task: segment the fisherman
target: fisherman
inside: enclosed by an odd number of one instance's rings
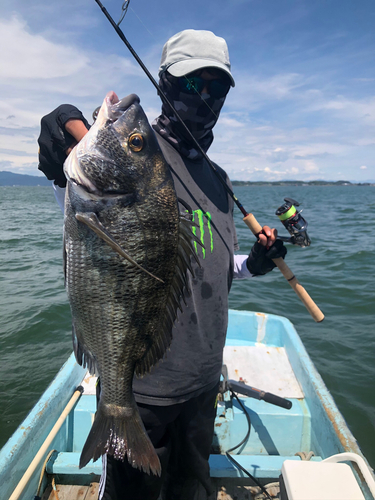
[[[267,273],[275,267],[272,258],[285,257],[286,249],[280,240],[276,240],[277,231],[265,226],[249,255],[233,255],[238,247],[233,215],[233,201],[213,171],[175,117],[169,106],[163,102],[162,113],[153,124],[163,155],[170,166],[181,210],[190,212],[197,225],[196,232],[204,247],[196,247],[202,267],[194,266],[195,277],[189,277],[190,291],[174,329],[171,347],[162,361],[146,377],[134,379],[133,389],[144,425],[160,459],[162,470],[161,477],[146,474],[130,465],[127,460],[120,461],[109,455],[103,455],[103,470],[99,494],[101,500],[204,500],[213,498],[208,460],[213,439],[216,404],[228,318],[228,295],[233,278],[249,278]],[[204,151],[208,150],[213,140],[213,129],[230,88],[235,85],[231,70],[226,41],[208,31],[185,30],[171,37],[164,46],[159,70],[160,86]],[[230,182],[224,171],[216,166],[230,188]]]
[[[90,126],[80,110],[70,104],[62,104],[41,119],[41,131],[38,139],[39,149],[39,162],[38,169],[42,171],[48,179],[53,181],[53,187],[56,200],[63,212],[66,180],[63,170],[63,164],[67,157],[74,147],[84,136],[88,131]]]

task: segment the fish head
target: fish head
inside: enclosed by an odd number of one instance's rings
[[[64,171],[69,183],[80,188],[93,197],[102,197],[145,192],[153,184],[157,181],[159,170],[165,170],[166,165],[155,135],[141,106],[139,96],[132,94],[120,100],[112,90],[106,95],[95,122],[86,135],[73,150],[64,164]]]

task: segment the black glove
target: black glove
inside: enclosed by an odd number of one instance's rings
[[[268,249],[264,246],[257,242],[253,246],[246,262],[247,267],[251,274],[255,276],[259,275],[263,275],[273,270],[276,266],[272,259],[280,257],[284,258],[287,252],[286,248],[281,240],[276,240],[274,244]]]

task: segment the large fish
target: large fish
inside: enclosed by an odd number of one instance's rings
[[[123,461],[126,456],[130,464],[148,473],[161,474],[160,462],[145,430],[139,415],[132,390],[133,375],[143,376],[163,357],[172,340],[172,328],[186,283],[186,277],[192,255],[197,258],[193,248],[194,235],[191,230],[191,222],[179,213],[178,204],[171,174],[137,96],[133,94],[120,101],[114,92],[109,92],[105,98],[96,121],[88,133],[69,156],[63,167],[68,180],[65,207],[64,236],[65,280],[72,313],[74,350],[78,362],[100,376],[101,394],[95,419],[80,458],[80,469],[106,452]]]

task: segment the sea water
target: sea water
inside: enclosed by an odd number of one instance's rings
[[[375,186],[235,186],[235,193],[248,212],[252,212],[261,225],[276,227],[281,235],[288,235],[274,213],[286,196],[300,201],[312,243],[305,249],[288,245],[287,263],[325,315],[323,323],[315,323],[277,268],[267,276],[234,282],[230,296],[230,308],[285,315],[295,326],[306,348],[370,464],[375,468],[375,278]],[[50,187],[0,187],[0,448],[5,443],[36,402],[72,351],[70,311],[64,287],[62,253],[63,216],[56,203]],[[242,213],[235,207],[234,212],[241,253],[249,253],[254,237],[242,220]]]

